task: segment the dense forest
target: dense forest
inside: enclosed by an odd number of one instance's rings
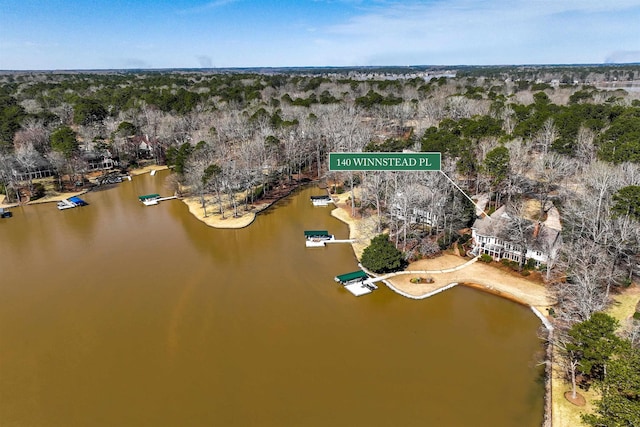
[[[538,269],[559,301],[553,315],[565,329],[563,347],[574,360],[587,360],[572,331],[608,306],[611,294],[627,287],[640,276],[640,65],[613,66],[409,68],[126,71],[82,72],[20,72],[0,74],[0,189],[9,202],[40,198],[46,190],[37,178],[53,176],[59,191],[85,183],[87,174],[109,164],[124,170],[148,161],[170,165],[174,172],[167,184],[177,193],[194,195],[223,215],[237,215],[282,184],[295,185],[315,178],[326,182],[333,192],[349,192],[353,214],[377,218],[371,236],[387,231],[406,261],[433,255],[455,244],[465,247],[477,210],[459,189],[482,201],[487,214],[504,205],[511,214],[508,241],[526,248],[537,223],[543,222],[553,207],[561,213],[562,243],[543,266],[522,261],[512,267],[525,274]],[[326,169],[327,153],[342,151],[400,151],[404,150],[442,152],[444,173],[333,172]],[[624,337],[631,347],[619,345],[607,355],[630,353],[640,342],[638,323],[622,326]],[[582,369],[582,382],[605,377],[582,362],[566,372]],[[630,394],[613,396],[637,407],[637,389]],[[593,425],[610,415],[605,407],[600,415],[589,420]],[[628,357],[637,363],[637,351]]]
[[[579,268],[573,260],[589,247],[594,258],[587,271],[573,271],[571,279],[605,281],[603,297],[588,307],[566,306],[567,316],[583,318],[602,307],[612,286],[624,286],[638,273],[637,256],[638,187],[640,156],[640,66],[541,67],[465,67],[454,70],[409,67],[395,68],[256,70],[67,72],[25,72],[0,74],[0,186],[9,201],[38,198],[45,190],[35,177],[56,176],[58,189],[84,183],[86,174],[107,164],[126,169],[148,160],[173,167],[172,190],[201,196],[204,208],[211,195],[219,212],[234,215],[282,183],[299,182],[302,176],[332,181],[336,192],[360,188],[359,196],[350,198],[354,212],[378,217],[377,231],[389,230],[396,245],[411,259],[432,255],[457,240],[464,244],[465,234],[458,232],[473,224],[474,207],[455,186],[488,200],[488,213],[504,204],[522,217],[534,199],[538,210],[532,220],[543,220],[551,205],[560,209],[564,231],[563,255],[544,266],[547,280],[552,280],[555,272],[567,283],[564,267]],[[417,173],[337,173],[326,170],[326,154],[333,151],[399,151],[405,150],[442,152],[445,175]],[[415,227],[415,209],[419,210],[429,227]],[[521,231],[519,244],[527,244]],[[531,267],[523,259],[520,268]]]

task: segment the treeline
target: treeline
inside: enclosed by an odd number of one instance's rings
[[[391,230],[393,242],[412,258],[430,255],[458,240],[461,244],[469,238],[456,232],[470,225],[475,217],[471,203],[442,175],[384,173],[342,174],[326,172],[326,154],[332,151],[383,151],[418,150],[443,152],[443,171],[465,191],[488,198],[488,211],[507,203],[512,211],[522,210],[524,200],[538,200],[538,220],[543,220],[552,203],[569,222],[572,209],[588,209],[591,199],[599,201],[589,213],[598,220],[587,233],[584,220],[580,233],[599,237],[588,247],[615,269],[597,288],[604,300],[612,286],[623,286],[638,271],[634,214],[627,215],[632,225],[625,230],[625,248],[612,249],[611,244],[622,232],[613,197],[625,187],[639,186],[637,168],[640,159],[640,101],[638,92],[611,91],[584,84],[556,84],[552,81],[564,72],[635,77],[640,66],[602,68],[504,68],[482,74],[483,69],[463,70],[458,77],[422,77],[413,70],[393,76],[382,70],[343,74],[285,74],[166,72],[79,73],[23,73],[3,75],[0,93],[0,181],[8,198],[19,198],[19,189],[34,189],[30,177],[25,184],[23,177],[43,168],[71,182],[88,170],[90,159],[111,158],[124,168],[149,158],[174,167],[173,188],[200,195],[204,208],[210,195],[220,213],[239,214],[241,210],[282,182],[290,182],[304,170],[337,183],[336,191],[349,191],[359,186],[362,195],[351,197],[352,209],[379,217],[375,230]],[[596,170],[605,170],[613,178],[593,184],[609,183],[601,196],[593,197],[589,183]],[[579,248],[583,238],[565,231],[565,247]],[[559,264],[550,262],[546,267],[548,281]],[[519,235],[520,245],[528,244],[525,238],[530,222]],[[568,277],[563,269],[561,281],[576,281],[575,275]],[[243,194],[240,201],[230,195]]]
[[[567,379],[572,385],[569,399],[577,403],[581,390],[587,390],[593,387],[599,392],[599,399],[595,401],[591,413],[582,414],[581,418],[585,425],[596,427],[601,426],[636,426],[640,424],[640,321],[633,319],[621,325],[617,320],[601,312],[597,312],[584,322],[576,323],[557,332],[553,343],[562,358],[560,365]]]

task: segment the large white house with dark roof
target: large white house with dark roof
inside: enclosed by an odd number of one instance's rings
[[[550,260],[555,260],[562,242],[559,215],[556,207],[551,207],[547,212],[547,219],[543,222],[531,222],[530,235],[525,236],[526,244],[518,240],[518,236],[513,235],[510,226],[512,222],[512,216],[506,212],[506,207],[502,206],[489,216],[485,216],[476,220],[472,227],[472,240],[473,248],[471,252],[475,255],[487,254],[497,261],[504,259],[508,259],[519,263],[523,263],[530,259],[534,260],[537,266],[549,263]]]

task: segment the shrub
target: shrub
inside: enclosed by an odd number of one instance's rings
[[[43,197],[45,194],[45,188],[43,184],[41,183],[37,183],[33,184],[33,190],[31,194],[31,198],[33,199],[37,199]]]
[[[404,267],[405,263],[404,257],[402,252],[396,248],[394,244],[389,239],[388,234],[380,234],[372,239],[371,243],[368,247],[364,249],[361,260],[362,264],[365,268],[369,269],[376,273],[383,273],[400,270]]]
[[[491,263],[493,260],[493,259],[490,255],[486,254],[482,254],[480,257],[480,261],[487,263]]]
[[[453,235],[449,233],[445,233],[445,235],[441,237],[437,240],[438,245],[441,250],[445,250],[446,249],[452,244],[454,240],[454,236]]]
[[[503,265],[510,268],[515,271],[519,270],[520,266],[518,262],[505,258],[504,258],[499,261],[503,264]]]
[[[636,312],[633,314],[633,318],[637,320],[640,320],[640,312]]]

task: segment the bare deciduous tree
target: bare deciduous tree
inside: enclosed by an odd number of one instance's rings
[[[34,147],[33,143],[30,141],[26,141],[18,146],[15,151],[15,159],[22,169],[26,172],[29,189],[30,192],[33,192],[33,172],[42,161],[42,156]]]

